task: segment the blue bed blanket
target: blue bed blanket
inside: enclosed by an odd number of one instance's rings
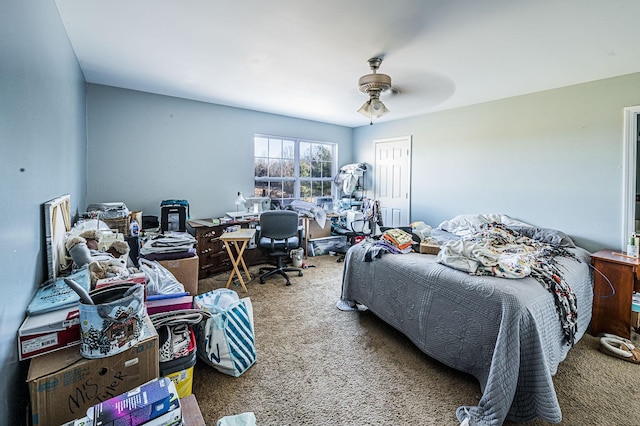
[[[386,254],[373,261],[365,262],[367,244],[357,244],[347,252],[344,266],[342,300],[346,303],[359,303],[412,340],[423,352],[453,368],[473,375],[479,382],[483,394],[477,406],[467,406],[463,400],[455,415],[460,422],[468,419],[469,425],[501,425],[505,420],[526,421],[539,417],[553,423],[561,422],[562,416],[552,379],[571,347],[566,341],[552,295],[533,277],[510,279],[492,276],[474,276],[438,263],[434,255],[413,253],[405,254]],[[575,295],[578,314],[575,341],[582,337],[590,322],[592,306],[592,273],[589,266],[590,255],[585,249],[567,248],[575,255],[575,259],[564,257],[556,260],[563,271],[563,277],[571,287]]]

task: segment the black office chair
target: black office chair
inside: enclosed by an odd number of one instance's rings
[[[303,276],[301,268],[287,267],[284,264],[283,258],[289,256],[289,251],[298,248],[300,243],[299,230],[299,217],[297,212],[290,210],[271,210],[263,212],[260,216],[258,240],[258,247],[269,251],[269,255],[274,257],[278,260],[275,267],[260,267],[260,283],[264,284],[266,278],[275,274],[279,274],[285,278],[287,286],[291,284],[288,276],[286,272],[298,272],[298,276]]]
[[[376,224],[374,220],[365,218],[352,221],[349,229],[345,224],[339,223],[332,224],[332,234],[342,236],[346,236],[347,240],[347,244],[345,248],[338,252],[337,262],[341,262],[345,260],[346,253],[350,247],[355,244],[356,237],[367,237],[372,235]]]

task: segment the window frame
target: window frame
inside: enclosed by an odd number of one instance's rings
[[[338,143],[321,141],[295,137],[290,137],[262,134],[254,134],[254,185],[253,196],[259,197],[264,195],[280,203],[283,208],[295,199],[313,202],[314,199],[320,197],[324,198],[328,197],[335,198],[336,190],[333,180],[338,170]],[[322,155],[327,155],[322,151],[327,150],[330,160],[330,170],[326,169],[326,161],[320,159],[319,176],[312,176],[317,168],[310,164],[309,176],[301,176],[301,166],[306,161],[315,162],[319,160],[313,158],[314,148],[319,146],[316,152]],[[273,162],[281,162],[290,160],[293,154],[293,176],[287,176],[281,170],[279,176],[268,176]],[[285,152],[282,148],[287,141],[293,144],[293,152]],[[272,142],[280,143],[280,152],[279,157],[271,145]],[[320,191],[314,195],[314,186],[320,182]],[[285,188],[284,182],[293,182],[293,187]],[[259,141],[268,143],[266,147],[258,147]],[[307,152],[300,153],[305,148],[305,144],[310,144]],[[292,189],[292,196],[288,197],[287,189]],[[274,183],[280,183],[280,189],[276,189]],[[309,197],[302,194],[306,191],[310,191]],[[265,174],[258,173],[259,167]],[[308,181],[308,189],[303,188]],[[259,161],[264,161],[261,168]],[[308,154],[307,158],[300,158]]]

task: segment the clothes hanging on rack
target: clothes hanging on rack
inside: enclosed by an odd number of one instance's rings
[[[366,171],[367,167],[365,163],[351,163],[353,164],[348,164],[341,167],[338,173],[334,178],[334,183],[339,186],[342,185],[342,191],[347,195],[351,195],[357,187],[358,179],[363,176]]]
[[[365,199],[362,206],[362,211],[365,217],[369,220],[372,225],[383,226],[382,213],[381,214],[380,204],[379,200],[375,200]]]

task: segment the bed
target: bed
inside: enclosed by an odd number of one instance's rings
[[[350,247],[345,258],[341,299],[337,305],[343,309],[367,308],[378,317],[404,334],[426,354],[453,368],[473,375],[480,383],[482,396],[477,406],[461,405],[454,414],[461,423],[472,425],[501,425],[506,420],[522,422],[538,417],[556,424],[563,419],[552,380],[560,362],[564,360],[572,346],[582,337],[590,322],[592,303],[592,276],[589,252],[575,245],[566,234],[516,221],[504,215],[465,215],[443,222],[432,234],[443,247],[438,255],[416,253],[400,254],[372,251],[374,239]],[[572,291],[575,318],[570,326],[561,320],[563,313],[556,297],[532,274],[516,279],[484,273],[477,275],[441,262],[452,253],[444,248],[457,245],[487,223],[499,224],[508,229],[527,230],[527,238],[562,249],[565,255],[553,257],[556,271]]]

